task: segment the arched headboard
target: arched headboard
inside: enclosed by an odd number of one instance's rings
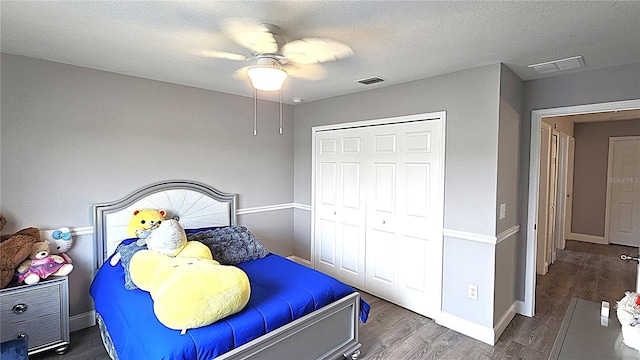
[[[143,187],[116,201],[93,205],[94,223],[94,237],[96,245],[96,254],[97,268],[102,265],[126,236],[127,226],[135,210],[148,208],[155,209],[163,209],[167,211],[167,218],[177,218],[184,229],[236,225],[237,195],[235,194],[221,192],[212,187],[195,181],[171,180],[156,183]]]

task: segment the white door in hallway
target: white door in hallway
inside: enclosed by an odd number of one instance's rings
[[[552,130],[550,125],[544,122],[541,124],[540,137],[540,172],[538,208],[537,227],[536,252],[536,270],[537,274],[544,275],[548,272],[548,268],[551,260],[550,256],[550,252],[548,248],[549,224],[549,188],[550,160],[552,136]]]
[[[607,180],[608,184],[608,209],[609,229],[608,234],[610,243],[639,247],[640,243],[640,136],[631,137],[611,137],[609,143],[609,175]]]

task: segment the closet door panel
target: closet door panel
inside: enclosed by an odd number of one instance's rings
[[[373,180],[374,184],[373,195],[373,203],[375,211],[385,213],[394,213],[395,207],[395,192],[396,188],[395,184],[396,174],[396,165],[393,163],[374,163],[373,168],[374,177]]]
[[[362,167],[360,163],[357,159],[351,159],[347,162],[342,162],[340,194],[340,217],[341,227],[340,268],[339,272],[342,280],[357,287],[363,288],[364,258],[364,219],[363,200],[361,195]],[[355,153],[359,153],[360,138],[350,138],[343,142],[343,154]],[[343,156],[343,158],[349,158],[349,156]]]
[[[369,244],[369,237],[383,226],[390,240],[386,242],[387,262],[393,264],[393,279],[389,279],[385,289],[378,285],[375,291],[385,291],[381,295],[397,304],[429,317],[435,317],[440,310],[440,293],[441,273],[438,269],[441,259],[437,238],[442,229],[441,211],[442,205],[437,185],[439,181],[438,175],[441,170],[440,155],[436,150],[440,144],[436,136],[439,124],[432,122],[418,122],[379,127],[375,131],[376,145],[372,157],[375,187],[369,192],[368,203],[375,202],[376,206],[370,211],[368,221],[373,221],[367,234],[367,248]],[[381,140],[394,138],[392,146]],[[391,174],[390,168],[395,169]]]
[[[326,273],[334,273],[338,264],[336,252],[338,248],[338,224],[336,221],[336,209],[338,198],[338,138],[334,136],[327,136],[318,140],[316,144],[316,152],[318,159],[315,165],[316,175],[316,190],[314,224],[314,237],[316,242],[315,247],[316,268]]]
[[[414,238],[409,236],[405,236],[399,245],[406,251],[403,251],[399,265],[400,272],[403,276],[400,282],[401,288],[405,290],[411,290],[419,292],[425,292],[426,278],[427,274],[423,271],[416,271],[415,264],[423,264],[430,259],[428,259],[428,245],[424,239],[420,238]]]
[[[337,180],[337,164],[334,162],[322,162],[320,165],[320,190],[321,188],[320,205],[330,207],[336,207]]]
[[[315,251],[319,254],[315,256],[315,268],[346,283],[360,288],[364,287],[364,222],[365,218],[363,197],[361,191],[363,187],[362,145],[363,141],[361,134],[350,130],[320,133],[316,135],[316,172],[314,220],[315,228]]]
[[[317,172],[317,185],[319,190],[317,199],[316,214],[316,226],[315,231],[318,250],[318,256],[319,266],[325,271],[334,271],[337,265],[336,250],[338,248],[337,229],[335,210],[337,202],[337,185],[338,167],[335,160],[325,156],[328,161],[322,161],[318,163]],[[326,144],[336,144],[336,139],[329,139],[320,143],[321,153],[335,155],[335,147],[332,151],[327,152]]]
[[[322,265],[333,268],[336,266],[336,226],[334,221],[325,219],[321,219],[317,225],[317,231],[319,235],[317,238],[319,242],[319,260]]]
[[[404,252],[398,246],[397,195],[399,174],[398,161],[398,135],[394,127],[382,126],[370,128],[369,131],[373,140],[370,144],[370,160],[368,164],[370,177],[368,182],[367,203],[366,261],[367,265],[365,287],[367,291],[397,304],[398,275],[398,251]]]
[[[365,198],[361,190],[366,186],[364,182],[366,177],[362,163],[364,159],[363,148],[366,139],[361,132],[355,129],[346,129],[337,132],[340,138],[338,153],[341,166],[339,175],[338,210],[338,217],[342,227],[341,237],[338,278],[346,283],[359,288],[364,288],[365,258]]]
[[[399,246],[405,249],[404,256],[398,264],[400,281],[398,290],[399,304],[428,317],[436,317],[440,310],[442,272],[441,268],[442,252],[443,204],[443,189],[441,175],[443,171],[442,152],[441,124],[437,120],[403,125],[398,146],[400,155],[399,165],[402,169],[401,175],[403,185],[398,203],[398,217],[402,219],[402,223]]]
[[[370,229],[367,233],[366,246],[366,267],[365,290],[371,293],[388,300],[394,302],[396,289],[395,281],[396,277],[395,250],[395,234],[391,232],[387,232],[380,229]]]
[[[431,168],[430,164],[424,163],[411,163],[405,165],[404,171],[405,175],[405,185],[404,200],[405,212],[408,220],[423,221],[429,216],[430,208],[429,209],[431,184],[430,180],[431,176]]]
[[[342,224],[342,246],[340,250],[341,252],[341,270],[350,273],[354,276],[361,274],[361,266],[363,262],[359,255],[360,251],[359,247],[363,240],[361,237],[361,226],[357,224],[353,225],[347,224]]]

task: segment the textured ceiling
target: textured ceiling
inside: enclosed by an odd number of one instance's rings
[[[543,75],[549,76],[590,69],[640,62],[640,1],[616,2],[558,1],[476,1],[472,2],[434,1],[409,2],[405,1],[203,1],[199,2],[121,1],[4,1],[0,2],[0,48],[2,52],[44,59],[135,76],[247,96],[253,95],[249,82],[232,75],[235,71],[252,63],[205,57],[205,52],[213,50],[249,54],[247,50],[235,44],[221,32],[221,24],[226,19],[242,17],[278,25],[287,41],[303,37],[328,37],[349,44],[356,53],[353,57],[325,64],[327,78],[316,81],[289,78],[282,95],[287,103],[295,96],[310,101],[426,78],[469,68],[502,62],[524,80],[542,78],[527,65],[580,55],[584,56],[586,68]],[[386,82],[366,87],[354,81],[376,75],[384,78]]]

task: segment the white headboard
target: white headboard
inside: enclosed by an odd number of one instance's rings
[[[160,182],[143,187],[114,202],[93,205],[94,221],[94,236],[96,245],[96,255],[97,267],[101,266],[114,251],[123,239],[127,238],[126,233],[127,227],[135,209],[163,209],[167,211],[167,218],[177,218],[184,229],[208,227],[236,225],[237,194],[223,193],[207,185],[193,181],[173,180]]]

